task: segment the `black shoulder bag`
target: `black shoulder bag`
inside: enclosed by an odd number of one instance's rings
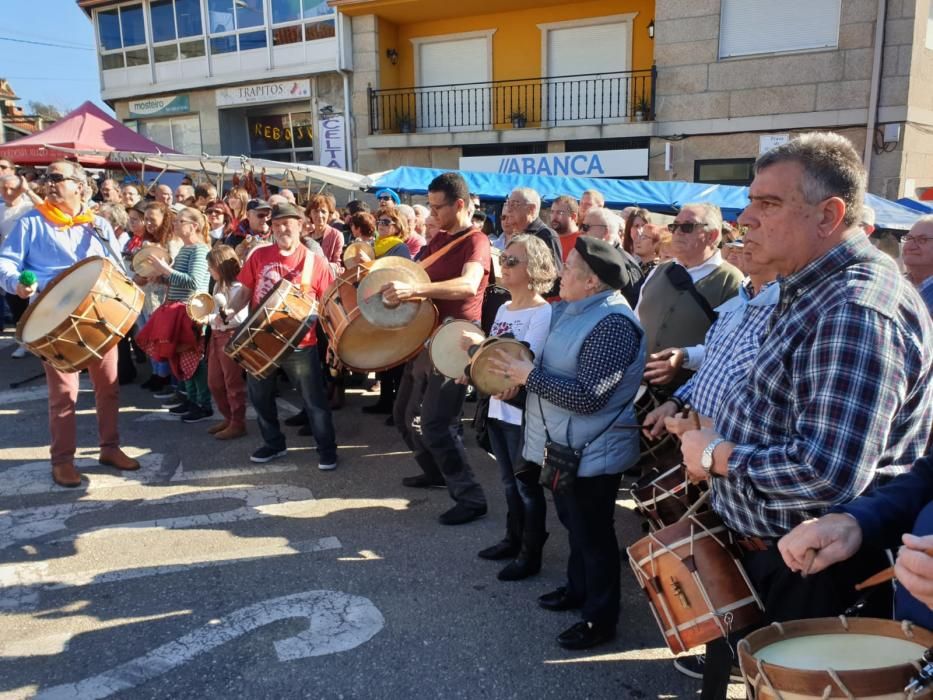
[[[711,323],[716,321],[717,315],[707,299],[700,294],[686,269],[681,265],[674,263],[669,266],[665,273],[672,285],[679,291],[687,291],[705,314]]]

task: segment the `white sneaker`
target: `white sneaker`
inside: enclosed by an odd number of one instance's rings
[[[16,349],[12,352],[11,357],[13,359],[20,359],[24,358],[28,355],[26,348],[22,345],[18,345]]]
[[[319,470],[324,471],[329,471],[334,470],[338,467],[336,462],[330,463],[325,463],[321,462],[318,466]]]

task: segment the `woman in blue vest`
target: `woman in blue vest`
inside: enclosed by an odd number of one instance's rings
[[[566,649],[586,649],[614,639],[619,614],[620,586],[619,549],[614,527],[615,502],[623,471],[639,460],[639,432],[628,427],[636,424],[634,401],[646,360],[645,334],[625,298],[617,290],[629,283],[622,254],[609,243],[581,235],[561,271],[560,302],[554,306],[549,336],[534,364],[501,356],[495,367],[507,378],[527,389],[524,459],[544,465],[547,442],[568,446],[580,452],[579,467],[572,483],[555,491],[554,499],[559,518],[568,531],[570,548],[566,585],[539,598],[539,606],[549,610],[581,609],[582,620],[558,636],[557,642]]]

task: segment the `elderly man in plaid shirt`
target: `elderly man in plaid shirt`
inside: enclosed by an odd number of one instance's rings
[[[859,227],[867,176],[851,143],[836,134],[806,134],[774,149],[759,158],[749,196],[750,203],[738,222],[748,227],[744,252],[759,263],[773,262],[779,274],[780,297],[746,381],[729,391],[713,416],[715,429],[688,431],[682,437],[683,460],[693,478],[713,480],[711,506],[741,539],[744,566],[765,605],[766,622],[841,614],[854,600],[854,583],[887,565],[881,551],[865,550],[852,559],[805,578],[785,567],[775,541],[805,519],[817,517],[905,470],[924,453],[933,418],[933,325],[920,297],[890,259],[875,250]],[[727,643],[708,644],[702,698],[725,698],[732,658]],[[887,602],[876,595],[877,614],[884,615]]]

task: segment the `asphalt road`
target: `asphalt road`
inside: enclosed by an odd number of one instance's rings
[[[256,425],[244,439],[222,443],[205,434],[208,423],[186,425],[168,415],[148,393],[133,385],[122,389],[121,433],[126,451],[144,462],[141,471],[126,475],[97,465],[93,395],[85,377],[79,399],[79,463],[88,479],[79,490],[54,487],[49,476],[46,390],[43,378],[11,390],[8,384],[42,372],[38,359],[12,360],[9,330],[0,342],[0,698],[406,698],[676,698],[696,695],[700,684],[675,673],[647,604],[624,562],[621,621],[617,640],[587,652],[566,652],[555,643],[555,636],[576,621],[575,614],[546,612],[536,605],[536,597],[562,584],[567,551],[566,535],[551,507],[544,569],[523,582],[500,583],[495,576],[501,564],[479,560],[475,552],[499,540],[504,531],[505,507],[494,461],[477,447],[467,427],[471,460],[491,504],[488,517],[464,526],[444,527],[435,518],[452,503],[444,490],[406,490],[399,479],[418,471],[393,429],[358,409],[375,398],[358,390],[348,394],[348,406],[335,413],[341,466],[334,472],[320,473],[310,440],[290,430],[288,456],[263,466],[250,463],[247,456],[259,445]],[[623,547],[640,537],[640,525],[622,491],[616,524]],[[295,395],[283,384],[282,414],[296,403]],[[741,685],[734,685],[730,697],[745,697]]]

